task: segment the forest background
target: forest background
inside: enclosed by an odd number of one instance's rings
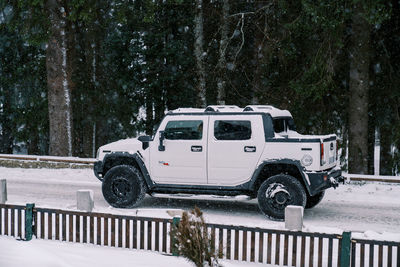
[[[114,0],[106,1],[84,0],[0,0],[0,153],[13,153],[19,145],[25,146],[29,154],[94,157],[98,147],[109,142],[146,133],[151,135],[166,111],[181,107],[204,107],[211,104],[225,104],[243,106],[250,104],[270,104],[282,109],[290,109],[300,133],[315,134],[336,133],[341,139],[343,167],[353,173],[374,173],[374,146],[380,142],[380,174],[391,175],[397,173],[400,163],[400,124],[400,0],[301,0],[297,1],[277,0],[264,1],[202,0]]]

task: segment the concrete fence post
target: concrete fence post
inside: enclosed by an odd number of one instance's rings
[[[5,204],[7,200],[7,190],[6,179],[0,179],[0,204]]]
[[[285,208],[285,228],[289,230],[295,230],[300,231],[302,230],[303,222],[303,218],[304,208],[301,206],[296,206],[290,205]]]
[[[78,190],[77,193],[77,209],[80,210],[88,212],[92,212],[92,211],[94,207],[94,200],[93,195],[94,195],[92,190]]]

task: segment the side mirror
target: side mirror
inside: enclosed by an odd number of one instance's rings
[[[164,131],[160,131],[159,134],[160,134],[159,139],[160,142],[158,148],[159,151],[165,151],[165,146],[163,142],[165,138],[165,133]]]
[[[141,143],[142,141],[142,149],[144,150],[148,148],[149,146],[149,142],[153,140],[152,139],[151,136],[141,136],[139,137],[138,138],[138,139]]]

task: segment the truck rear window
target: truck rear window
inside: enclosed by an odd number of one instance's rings
[[[198,140],[202,139],[203,125],[203,121],[201,120],[181,120],[177,121],[169,121],[166,126],[164,132],[165,130],[165,138],[171,140]]]
[[[223,120],[216,120],[214,123],[214,135],[217,140],[249,140],[251,137],[251,122],[249,121],[245,121]]]

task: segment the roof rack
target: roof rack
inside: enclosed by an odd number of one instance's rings
[[[179,108],[177,109],[168,111],[167,113],[171,114],[172,113],[204,113],[204,109],[203,108],[199,109],[201,108]]]
[[[274,107],[270,105],[248,105],[242,110],[245,112],[249,112],[247,111],[254,112],[259,112],[268,113],[273,117],[292,117],[291,113],[287,110],[282,110]]]
[[[211,105],[206,107],[206,109],[200,108],[179,108],[174,110],[168,111],[169,114],[176,113],[193,113],[216,112],[258,112],[267,113],[274,117],[292,117],[291,113],[287,110],[282,110],[274,107],[270,105],[247,105],[244,109],[239,107],[235,105]]]
[[[214,112],[241,112],[244,110],[243,109],[237,106],[233,105],[209,105],[211,106],[207,106],[205,109],[201,108],[180,108],[173,110],[167,112],[169,113],[195,113]]]
[[[210,105],[203,111],[208,112],[241,112],[243,111],[242,108],[239,107],[235,105]]]

